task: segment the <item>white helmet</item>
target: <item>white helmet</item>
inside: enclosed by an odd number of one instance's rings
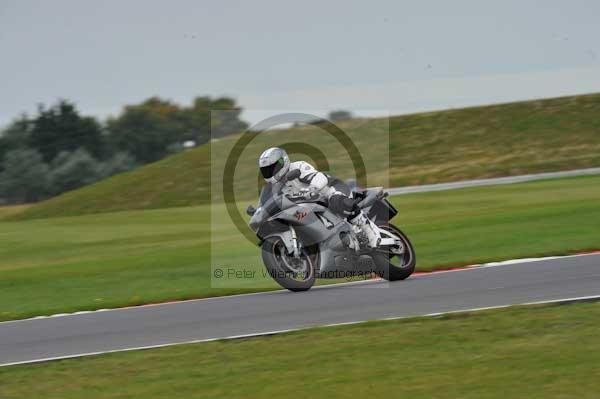
[[[274,183],[282,179],[288,172],[290,165],[290,160],[285,150],[277,147],[273,147],[264,151],[259,158],[259,167],[264,180],[270,183]]]

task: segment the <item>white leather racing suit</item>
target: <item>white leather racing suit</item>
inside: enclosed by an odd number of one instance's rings
[[[335,189],[335,188],[329,185],[329,178],[323,173],[316,170],[312,165],[307,162],[302,161],[290,162],[290,172],[294,170],[300,170],[300,177],[296,179],[286,182],[286,186],[292,191],[297,192],[308,190],[319,195],[323,198],[327,200],[336,193],[343,194]]]

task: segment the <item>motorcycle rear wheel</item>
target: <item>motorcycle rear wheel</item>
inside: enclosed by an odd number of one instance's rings
[[[287,252],[285,245],[280,237],[269,237],[262,243],[262,256],[264,264],[269,274],[280,286],[291,291],[296,292],[307,291],[314,285],[316,277],[315,269],[314,258],[307,249],[303,248],[300,253],[299,258],[295,258]]]
[[[387,231],[400,238],[404,248],[404,253],[397,254],[387,250],[377,250],[373,257],[378,271],[378,275],[386,280],[391,281],[403,280],[409,277],[415,271],[416,263],[416,256],[413,245],[405,234],[397,227],[390,223],[383,223],[377,226],[383,230]]]

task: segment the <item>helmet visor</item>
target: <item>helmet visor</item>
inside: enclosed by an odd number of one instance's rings
[[[283,167],[285,163],[283,158],[279,158],[275,163],[260,168],[261,174],[262,174],[263,178],[268,179],[272,177],[278,173]]]

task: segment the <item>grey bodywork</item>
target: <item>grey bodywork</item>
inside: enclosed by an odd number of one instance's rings
[[[255,212],[250,221],[250,225],[262,241],[275,235],[281,238],[289,253],[293,253],[297,243],[305,247],[318,245],[319,253],[316,270],[320,278],[336,278],[353,273],[367,273],[376,272],[371,250],[357,252],[346,245],[341,238],[341,234],[353,235],[352,225],[326,207],[324,203],[318,200],[306,201],[295,201],[283,193],[279,193],[266,199],[262,198],[261,205]],[[367,214],[374,201],[383,198],[383,191],[380,187],[367,191],[365,198],[359,205]],[[280,187],[274,186],[272,190],[276,190]]]

